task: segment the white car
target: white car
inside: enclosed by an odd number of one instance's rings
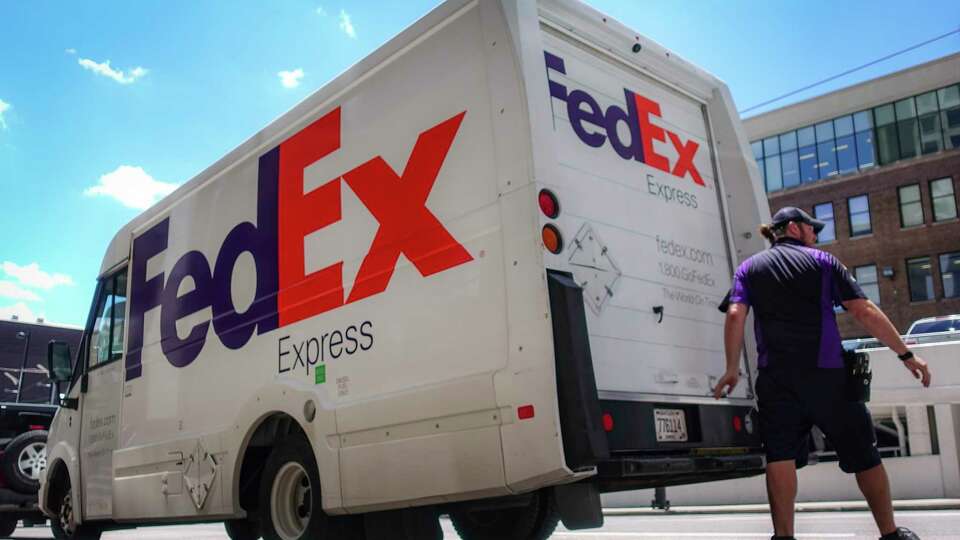
[[[960,341],[960,314],[953,314],[951,315],[930,317],[917,320],[912,324],[908,330],[904,340],[906,344],[927,343],[949,341]]]

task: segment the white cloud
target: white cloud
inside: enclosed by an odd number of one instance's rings
[[[9,104],[0,99],[0,128],[7,129],[7,125],[3,117],[3,113],[13,107]]]
[[[174,191],[178,186],[175,184],[158,181],[145,172],[143,168],[125,165],[121,165],[115,170],[100,177],[99,184],[85,189],[84,194],[88,196],[110,196],[129,208],[146,209],[163,197]]]
[[[328,15],[328,14],[322,6],[318,6],[316,9],[316,13],[319,15],[324,17]]]
[[[127,71],[113,69],[110,65],[110,60],[106,60],[102,63],[98,63],[86,58],[79,58],[77,63],[84,68],[92,71],[97,74],[110,78],[121,84],[131,84],[148,73],[148,70],[139,66]]]
[[[41,298],[36,293],[22,288],[13,282],[4,280],[0,280],[0,297],[10,298],[14,300],[41,301]]]
[[[69,55],[75,55],[77,52],[77,50],[73,48],[67,48],[66,50],[65,48],[65,53]]]
[[[341,9],[339,16],[339,25],[341,30],[348,36],[353,39],[356,39],[356,32],[354,27],[352,23],[351,17],[345,10]]]
[[[304,76],[304,71],[300,68],[290,71],[281,71],[277,74],[280,79],[282,85],[286,88],[294,88],[300,85],[300,81]]]
[[[40,269],[39,264],[35,262],[24,266],[21,266],[9,261],[4,261],[0,267],[5,274],[16,279],[22,285],[30,287],[48,290],[60,285],[73,285],[74,283],[71,277],[68,275],[57,273],[50,274]]]
[[[28,305],[22,302],[19,302],[13,305],[0,307],[0,319],[5,320],[10,320],[14,315],[17,316],[19,320],[32,322],[43,316],[42,314],[38,315],[34,313]]]

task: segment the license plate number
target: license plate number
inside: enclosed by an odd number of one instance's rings
[[[657,442],[684,442],[688,440],[684,411],[676,409],[654,409],[654,415],[656,434]]]

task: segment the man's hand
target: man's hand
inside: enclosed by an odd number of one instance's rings
[[[920,379],[924,387],[929,387],[931,380],[931,375],[927,363],[915,354],[914,357],[902,362],[904,366],[911,371],[915,378]]]
[[[728,395],[733,392],[734,389],[738,383],[740,376],[738,371],[727,371],[719,380],[714,390],[714,395],[715,399],[719,399]]]

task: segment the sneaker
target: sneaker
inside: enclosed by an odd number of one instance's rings
[[[917,535],[909,529],[904,527],[898,527],[897,530],[881,537],[880,540],[920,540],[919,536]]]

